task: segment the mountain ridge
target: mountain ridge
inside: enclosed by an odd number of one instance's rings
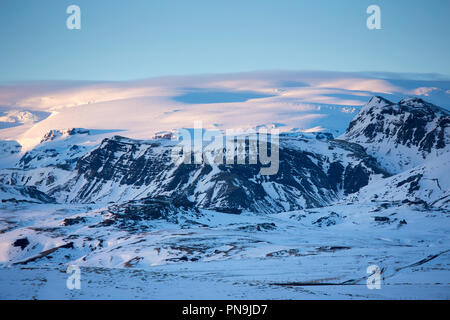
[[[104,205],[111,202],[122,203],[152,197],[185,197],[199,208],[229,212],[249,212],[272,213],[325,206],[348,198],[350,194],[361,195],[358,191],[370,189],[370,185],[422,165],[425,171],[435,169],[424,164],[429,161],[448,158],[450,135],[449,128],[450,118],[445,110],[417,98],[406,98],[395,104],[383,97],[373,96],[351,122],[345,134],[336,139],[326,134],[280,133],[279,146],[280,151],[279,172],[273,176],[262,176],[258,174],[261,164],[250,165],[248,159],[242,165],[174,164],[169,155],[178,141],[167,139],[145,140],[132,139],[116,135],[104,138],[99,142],[92,142],[89,129],[76,128],[60,131],[51,131],[38,146],[24,154],[14,169],[4,169],[0,171],[0,184],[34,186],[63,203],[95,203]],[[424,196],[411,189],[411,194],[402,196],[409,199]],[[419,158],[403,159],[418,151],[422,153]],[[386,146],[392,149],[400,148],[399,152],[386,151]],[[399,167],[391,166],[392,158],[398,163]],[[412,184],[415,180],[408,177],[403,179]],[[363,198],[373,200],[375,195],[371,196],[367,195]],[[390,192],[395,192],[395,187],[389,187]],[[398,199],[386,195],[386,199]]]

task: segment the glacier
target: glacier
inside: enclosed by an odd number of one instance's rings
[[[415,89],[401,81],[350,74],[295,73],[290,75],[252,74],[236,79],[231,75],[170,80],[149,80],[123,88],[85,87],[55,92],[54,102],[24,95],[18,101],[25,107],[49,113],[41,117],[24,116],[18,125],[0,129],[0,202],[0,299],[378,299],[449,299],[450,259],[449,250],[450,179],[447,174],[450,163],[450,118],[444,93],[417,89],[426,87],[426,80]],[[188,122],[200,114],[207,114],[213,131],[236,125],[279,127],[279,171],[273,176],[260,175],[259,165],[243,164],[178,164],[170,161],[171,150],[178,144],[170,135],[178,128],[188,128]],[[67,269],[71,264],[81,268],[81,290],[70,290],[66,287]],[[232,100],[221,103],[211,97],[191,93],[211,90],[234,91],[237,85],[243,91],[237,95],[222,95]],[[370,290],[366,285],[370,265],[379,266],[382,278],[380,290]],[[102,128],[99,115],[109,108],[114,116]],[[188,100],[181,98],[167,105],[167,97],[186,96]],[[441,85],[444,91],[448,82],[434,80],[433,87]],[[127,115],[119,103],[132,104]],[[150,114],[158,105],[166,113]],[[121,114],[128,128],[119,126]],[[156,123],[150,129],[145,128],[145,123]],[[142,123],[135,119],[144,113]]]

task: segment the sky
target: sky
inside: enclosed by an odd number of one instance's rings
[[[131,1],[119,0],[0,0],[0,82],[43,80],[66,80],[119,81],[173,75],[243,72],[261,70],[320,70],[354,72],[362,71],[422,73],[436,73],[450,76],[450,18],[450,0],[398,0],[392,1],[370,0],[324,0],[320,1],[288,0],[187,0],[174,1],[136,0]],[[74,3],[81,8],[81,30],[69,30],[66,26],[66,8]],[[366,26],[367,6],[377,4],[381,10],[381,30],[369,30]]]

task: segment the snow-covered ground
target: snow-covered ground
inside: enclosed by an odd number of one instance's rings
[[[450,252],[448,228],[449,212],[444,210],[426,210],[420,205],[409,205],[392,202],[374,202],[369,204],[345,204],[328,207],[266,215],[245,214],[235,215],[203,210],[199,215],[174,217],[173,222],[158,220],[135,223],[133,233],[126,227],[101,223],[108,220],[109,215],[103,208],[90,208],[80,205],[18,204],[14,206],[4,204],[0,210],[0,299],[67,299],[126,298],[149,299],[419,299],[450,299]],[[367,267],[371,265],[378,265],[382,271],[381,289],[367,289]],[[66,281],[70,275],[65,272],[70,264],[81,267],[81,289],[68,290]],[[24,242],[13,244],[17,240],[26,238],[28,243]]]

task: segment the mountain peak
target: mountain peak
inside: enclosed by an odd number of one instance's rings
[[[54,140],[59,137],[64,136],[71,136],[79,134],[90,134],[90,131],[86,129],[80,128],[69,128],[71,129],[61,130],[53,129],[47,132],[43,137],[40,142],[41,143]]]
[[[398,172],[422,164],[425,159],[447,152],[450,144],[450,132],[449,128],[450,118],[448,112],[441,108],[416,97],[406,98],[395,104],[381,97],[373,97],[351,122],[346,132],[341,138],[350,142],[357,143],[367,148],[367,152],[372,155],[377,155],[386,169],[389,168],[393,172]]]
[[[408,97],[399,101],[398,105],[425,105],[429,104],[422,99],[417,97]]]
[[[371,107],[378,106],[382,107],[388,105],[393,105],[394,103],[380,96],[373,96],[366,105],[366,107]]]

